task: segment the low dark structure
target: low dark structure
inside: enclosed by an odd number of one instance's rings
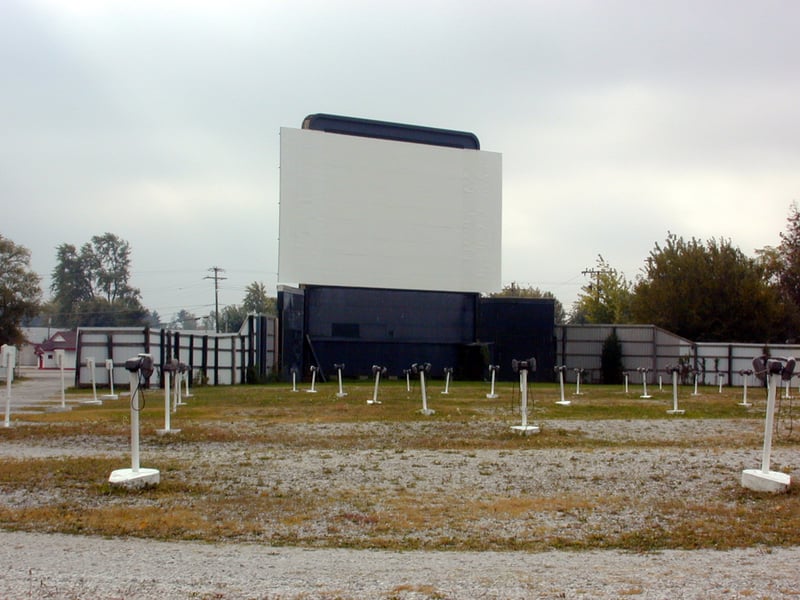
[[[324,374],[332,373],[334,363],[344,363],[343,375],[350,377],[368,375],[373,364],[386,365],[390,376],[398,376],[413,363],[429,362],[433,365],[432,376],[441,377],[445,367],[453,367],[455,379],[479,380],[488,378],[488,364],[501,365],[498,377],[512,380],[511,359],[536,358],[538,372],[530,375],[537,380],[551,379],[554,362],[554,301],[549,299],[481,298],[479,294],[470,293],[314,286],[279,289],[278,304],[280,327],[281,371],[284,378],[290,378],[292,368],[305,377],[313,364]]]

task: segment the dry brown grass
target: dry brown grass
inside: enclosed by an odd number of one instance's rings
[[[366,405],[372,393],[371,381],[347,384],[348,398],[335,398],[335,385],[322,385],[318,394],[293,393],[281,385],[194,389],[195,397],[172,418],[182,433],[159,437],[152,432],[163,425],[163,395],[153,389],[141,414],[143,439],[163,476],[160,486],[137,491],[111,487],[106,481],[111,470],[128,465],[107,455],[109,447],[126,447],[129,430],[128,400],[111,401],[100,407],[80,406],[69,413],[31,415],[27,423],[2,432],[1,442],[48,448],[69,448],[71,455],[58,458],[9,458],[0,463],[0,526],[17,529],[165,539],[241,540],[279,544],[400,549],[524,550],[610,548],[645,550],[668,548],[722,548],[800,544],[800,495],[795,484],[787,495],[766,495],[747,492],[734,485],[721,486],[715,500],[606,494],[598,497],[591,480],[567,493],[510,488],[478,493],[454,484],[420,490],[379,471],[386,452],[433,460],[475,456],[476,452],[495,451],[513,457],[519,452],[577,451],[589,457],[599,450],[668,448],[678,453],[694,449],[698,440],[648,437],[613,439],[572,428],[547,426],[548,420],[605,421],[663,419],[672,395],[666,392],[649,402],[615,388],[587,386],[587,393],[567,409],[555,405],[559,389],[538,384],[534,388],[534,416],[543,426],[542,434],[524,437],[509,432],[508,424],[518,419],[511,389],[501,390],[506,399],[487,401],[485,385],[456,383],[446,399],[433,384],[428,401],[437,412],[432,418],[419,415],[418,389],[408,395],[404,382],[391,382],[381,388],[381,406]],[[737,406],[737,391],[719,395],[715,389],[692,401],[682,402],[688,419],[739,420],[756,423],[763,418],[763,407],[746,412]],[[274,480],[296,457],[308,452],[319,454],[321,468],[305,485]],[[706,447],[721,451],[759,446],[759,435],[722,428],[703,440]],[[375,470],[376,485],[349,481],[339,459],[351,453],[367,453],[360,469]],[[478,464],[477,477],[490,476],[503,466]],[[652,474],[650,481],[668,486],[672,471]],[[789,437],[777,442],[793,449],[798,441]]]

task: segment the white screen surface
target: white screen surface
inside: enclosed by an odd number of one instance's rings
[[[501,154],[491,152],[457,149],[296,129],[281,128],[279,283],[468,292],[492,292],[500,289],[502,205]]]

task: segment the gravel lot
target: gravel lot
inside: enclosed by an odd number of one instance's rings
[[[496,553],[355,551],[343,549],[311,550],[244,544],[165,543],[130,539],[104,539],[55,535],[4,533],[0,556],[8,567],[0,573],[0,592],[4,598],[93,598],[150,599],[209,598],[232,599],[261,598],[459,598],[468,599],[491,598],[635,598],[672,599],[795,598],[800,592],[799,549],[743,550],[724,552],[670,551],[648,554],[609,552]]]
[[[0,598],[267,598],[271,599],[326,598],[787,598],[800,596],[800,548],[757,548],[729,551],[670,551],[642,554],[607,551],[575,552],[394,552],[363,550],[275,547],[262,543],[214,544],[3,532],[0,547]],[[753,421],[702,421],[665,419],[656,421],[553,421],[546,424],[570,434],[620,441],[648,440],[648,448],[606,447],[594,450],[454,451],[372,449],[344,452],[315,450],[301,453],[275,446],[254,447],[233,443],[169,447],[169,458],[192,460],[230,487],[254,485],[264,471],[258,457],[269,457],[269,490],[288,492],[323,485],[326,489],[411,490],[423,497],[456,495],[468,502],[511,489],[518,493],[548,493],[559,497],[590,493],[617,499],[620,509],[602,513],[601,522],[587,521],[586,515],[553,513],[548,522],[536,522],[536,531],[581,536],[587,528],[625,529],[648,517],[642,510],[649,500],[711,500],[738,487],[741,469],[759,466],[760,449],[720,449],[709,441],[740,436],[758,438],[761,425]],[[84,454],[118,456],[125,467],[126,451],[87,436],[58,447],[0,440],[0,457],[39,457]],[[384,424],[302,425],[302,435],[333,437],[363,426],[402,445],[403,432]],[[775,449],[774,463],[792,471],[793,480],[800,476],[800,452],[796,445]],[[496,531],[509,523],[474,523],[474,527],[493,535],[530,535],[530,530]],[[696,449],[661,447],[657,442],[677,439],[696,441]],[[143,449],[143,466],[153,459],[153,450]],[[451,434],[470,435],[469,425]],[[432,427],[420,422],[408,427]]]

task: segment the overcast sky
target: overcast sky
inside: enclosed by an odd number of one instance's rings
[[[274,294],[277,274],[279,127],[300,127],[305,115],[322,112],[469,131],[478,135],[483,149],[503,154],[503,280],[551,291],[569,308],[588,279],[580,272],[595,265],[598,253],[630,279],[637,277],[650,250],[670,232],[686,238],[728,237],[749,256],[764,245],[777,245],[792,202],[800,199],[800,1],[641,1],[394,1],[0,0],[0,234],[32,250],[32,266],[48,289],[58,244],[81,245],[107,230],[131,242],[133,284],[141,290],[144,305],[168,319],[182,307],[201,316],[214,308],[211,266],[226,269],[220,285],[220,304],[239,304],[249,282],[263,281]]]

